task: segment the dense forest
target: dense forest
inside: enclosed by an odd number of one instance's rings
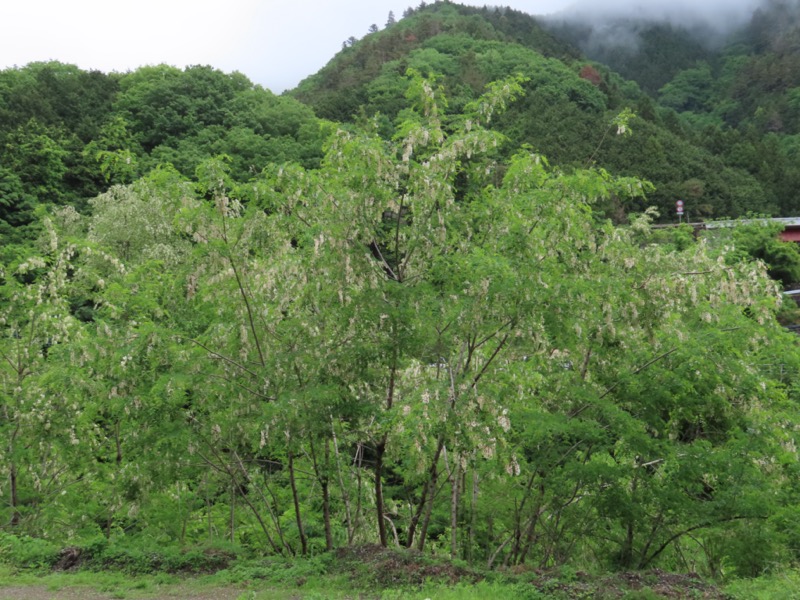
[[[350,38],[326,67],[279,97],[235,73],[161,65],[107,75],[52,61],[0,71],[0,559],[33,545],[79,547],[88,555],[131,544],[149,548],[228,545],[243,553],[297,557],[360,544],[406,547],[489,567],[581,565],[600,569],[659,568],[748,577],[796,565],[800,544],[797,336],[778,323],[794,319],[779,291],[800,278],[800,252],[757,221],[701,238],[688,226],[660,229],[653,224],[673,221],[674,201],[683,198],[692,219],[757,214],[797,215],[799,115],[796,22],[781,17],[788,3],[768,3],[723,50],[703,50],[666,75],[587,59],[571,37],[585,25],[547,25],[511,9],[479,9],[439,2],[412,9],[361,39]],[[665,26],[641,30],[686,52],[683,32]]]

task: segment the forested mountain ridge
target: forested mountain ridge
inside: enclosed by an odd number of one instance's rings
[[[224,154],[231,158],[232,176],[243,183],[270,163],[295,162],[311,167],[320,159],[323,134],[311,109],[287,97],[278,97],[237,73],[225,74],[210,67],[194,66],[183,70],[165,65],[146,67],[125,74],[82,71],[73,65],[51,62],[0,71],[0,233],[11,238],[20,237],[25,226],[32,222],[35,206],[70,204],[85,212],[88,200],[115,183],[128,183],[160,165],[171,165],[186,177],[193,177],[198,164],[212,156]]]
[[[683,199],[691,218],[712,218],[752,212],[786,216],[798,210],[795,189],[798,173],[786,140],[758,130],[702,121],[702,113],[681,114],[686,108],[674,105],[675,92],[657,99],[603,65],[583,59],[575,44],[587,31],[585,26],[574,26],[567,31],[513,10],[463,7],[445,1],[410,11],[404,19],[357,41],[353,37],[329,64],[289,93],[313,106],[319,114],[341,120],[379,113],[391,121],[403,108],[403,74],[408,67],[441,75],[443,84],[451,93],[451,103],[456,109],[475,96],[487,81],[517,72],[530,77],[523,102],[514,105],[497,126],[517,144],[526,143],[563,167],[581,166],[591,162],[616,173],[639,176],[654,182],[656,189],[645,202],[607,208],[607,215],[624,220],[624,213],[644,210],[646,203],[657,206],[664,220],[672,220],[675,200]],[[681,66],[692,67],[710,51],[696,40],[696,35],[668,24],[634,24],[649,43],[643,45],[631,68],[647,91],[662,87],[674,76],[692,78],[693,70],[681,71]],[[632,124],[641,134],[621,145],[606,135],[611,119],[627,105],[640,117]],[[648,83],[646,74],[658,74],[655,84]],[[655,62],[651,50],[659,52]]]
[[[107,75],[57,63],[42,63],[0,72],[0,224],[6,235],[18,235],[38,203],[69,203],[85,210],[87,200],[111,183],[128,181],[160,164],[170,164],[189,178],[203,158],[225,153],[233,159],[233,177],[244,184],[270,162],[297,161],[309,167],[321,158],[323,137],[318,118],[343,122],[380,113],[385,132],[406,108],[407,68],[438,76],[449,97],[449,110],[457,112],[480,93],[488,82],[516,73],[526,76],[525,95],[495,126],[511,138],[511,147],[525,143],[565,169],[594,164],[615,173],[642,177],[656,185],[647,200],[630,201],[625,207],[612,199],[601,211],[622,222],[626,214],[656,205],[663,220],[672,220],[675,200],[683,199],[690,219],[736,216],[750,212],[783,216],[797,213],[799,109],[795,107],[797,60],[791,7],[776,1],[762,8],[724,51],[701,45],[690,31],[668,24],[631,24],[642,40],[638,54],[627,53],[624,61],[615,60],[614,48],[594,51],[642,85],[647,94],[603,65],[585,60],[573,44],[588,36],[587,25],[555,26],[514,10],[463,7],[446,1],[407,10],[404,17],[358,40],[352,37],[326,67],[280,98],[236,74],[225,74],[206,67],[147,67],[131,73]],[[631,125],[639,134],[621,143],[609,133],[614,117],[627,106],[638,115]]]
[[[642,89],[665,105],[679,112],[689,112],[704,116],[706,120],[736,128],[754,127],[760,133],[774,132],[792,135],[800,132],[797,111],[792,98],[800,81],[798,40],[800,36],[800,4],[795,0],[765,0],[751,15],[734,26],[686,17],[682,20],[660,21],[654,17],[604,16],[600,12],[584,17],[574,13],[549,19],[542,24],[552,33],[574,44],[591,58],[605,64],[625,77],[638,83]]]
[[[368,112],[380,111],[392,119],[403,106],[402,86],[392,79],[393,74],[402,78],[409,67],[442,75],[451,94],[451,102],[457,100],[461,92],[470,97],[482,91],[484,85],[493,80],[483,65],[475,64],[478,58],[469,41],[494,42],[488,46],[501,47],[509,43],[522,45],[545,57],[562,58],[576,58],[579,54],[575,48],[549,34],[534,20],[524,13],[510,9],[474,8],[457,4],[437,2],[417,9],[406,9],[403,20],[388,23],[383,31],[375,31],[360,40],[352,37],[343,43],[343,49],[321,70],[305,79],[289,94],[311,105],[320,117],[341,121],[351,120],[360,106],[365,106]]]
[[[745,170],[758,180],[777,205],[777,214],[789,216],[798,213],[797,191],[800,187],[800,173],[797,168],[800,148],[800,4],[795,0],[767,0],[738,26],[689,20],[665,22],[651,19],[617,17],[586,19],[579,15],[545,21],[544,26],[554,34],[578,46],[591,57],[639,84],[660,106],[671,109],[680,115],[685,135],[695,144],[722,158],[727,165]]]

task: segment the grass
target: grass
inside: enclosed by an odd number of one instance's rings
[[[132,576],[124,573],[112,571],[80,571],[68,573],[57,572],[45,573],[40,571],[18,570],[6,565],[0,565],[0,587],[43,586],[49,591],[54,592],[68,588],[86,588],[109,595],[114,598],[145,597],[150,594],[157,593],[178,583],[180,579],[172,575],[161,573],[144,576]]]
[[[753,579],[743,579],[734,581],[725,586],[725,590],[733,600],[800,600],[800,571],[795,570],[775,574],[767,575]]]
[[[85,588],[101,593],[109,598],[131,600],[158,598],[178,598],[202,596],[212,598],[222,595],[218,591],[225,590],[227,596],[239,600],[341,600],[358,598],[366,600],[481,600],[488,598],[531,600],[544,600],[552,597],[536,592],[532,586],[500,581],[461,582],[454,584],[430,580],[419,585],[403,584],[396,587],[382,588],[365,579],[363,573],[350,574],[336,573],[320,573],[320,561],[319,557],[305,560],[266,563],[262,561],[245,562],[213,574],[187,576],[161,573],[141,575],[112,571],[49,572],[22,570],[0,564],[0,588],[11,586],[43,586],[53,593],[68,588]]]
[[[477,600],[487,598],[501,598],[511,600],[654,600],[660,598],[730,598],[734,600],[800,600],[800,571],[732,581],[721,590],[695,577],[654,570],[649,572],[588,574],[564,567],[547,573],[512,573],[475,571],[465,565],[405,551],[368,546],[348,548],[308,558],[249,558],[219,549],[200,549],[165,552],[157,557],[150,546],[130,548],[102,544],[85,555],[89,558],[67,571],[53,570],[49,547],[25,543],[14,548],[24,550],[23,556],[36,558],[32,568],[25,568],[19,563],[0,563],[0,589],[29,586],[56,594],[61,590],[70,590],[73,597],[83,589],[92,591],[92,597],[110,599],[194,598],[203,600],[221,597],[232,600]],[[653,589],[668,590],[668,596],[661,596]]]

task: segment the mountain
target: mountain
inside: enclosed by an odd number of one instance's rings
[[[705,20],[661,21],[648,17],[634,18],[616,15],[594,15],[591,20],[575,13],[545,22],[546,28],[554,35],[576,45],[592,59],[602,62],[628,79],[636,82],[658,104],[677,113],[690,140],[719,157],[730,167],[745,171],[755,178],[774,206],[769,212],[786,216],[796,215],[800,209],[796,191],[800,185],[800,172],[797,167],[800,156],[800,3],[796,0],[766,0],[746,18],[714,20],[707,14]],[[758,212],[760,202],[754,202],[751,209]]]
[[[524,77],[524,93],[492,126],[509,140],[497,151],[500,159],[522,146],[541,154],[564,171],[592,165],[618,175],[642,177],[656,186],[646,200],[622,202],[610,197],[598,214],[620,222],[652,205],[659,209],[662,221],[673,221],[675,201],[683,199],[689,219],[734,217],[752,212],[791,217],[800,212],[796,191],[800,186],[800,42],[798,0],[769,0],[736,28],[643,19],[595,16],[567,21],[542,20],[506,7],[473,8],[442,1],[406,10],[403,18],[359,40],[350,38],[325,67],[282,96],[275,96],[238,73],[227,74],[201,65],[180,69],[166,65],[145,67],[129,73],[108,75],[53,61],[0,71],[0,234],[14,238],[33,222],[37,207],[64,203],[88,212],[88,200],[115,183],[129,182],[167,164],[184,177],[192,178],[198,166],[209,157],[226,154],[232,180],[244,185],[270,164],[296,163],[311,168],[319,164],[327,130],[320,119],[361,126],[373,119],[387,137],[408,109],[409,68],[434,79],[449,102],[449,114],[458,114],[493,82],[515,74]],[[625,123],[632,135],[618,135],[618,117],[629,109],[636,115]]]
[[[663,220],[673,220],[675,200],[684,199],[689,218],[716,218],[756,212],[777,215],[793,214],[799,209],[794,194],[797,173],[785,139],[769,136],[770,131],[747,127],[752,120],[731,118],[753,103],[744,98],[737,104],[721,94],[727,81],[728,97],[748,88],[746,75],[766,54],[756,55],[745,64],[741,54],[730,54],[743,43],[722,45],[722,34],[708,26],[632,20],[556,23],[504,8],[471,8],[444,1],[408,11],[402,20],[361,40],[351,40],[324,68],[304,81],[289,94],[313,108],[322,117],[345,122],[380,114],[379,119],[391,122],[405,109],[406,69],[438,75],[455,112],[479,93],[488,82],[519,72],[527,78],[524,95],[495,126],[510,138],[512,148],[525,143],[565,169],[593,164],[619,174],[644,177],[657,187],[646,202],[659,208]],[[579,47],[598,26],[613,31],[613,39],[639,39],[633,46],[596,45]],[[613,118],[628,106],[639,116],[631,124],[635,135],[623,138],[613,135]],[[644,203],[621,206],[611,204],[605,214],[617,219],[645,208]],[[753,16],[754,23],[775,23],[770,7]],[[781,44],[764,24],[758,29],[773,44]],[[746,40],[753,37],[752,24],[737,33]],[[769,122],[771,113],[767,106],[755,118]],[[753,92],[769,106],[767,90]],[[731,55],[726,67],[718,57]]]
[[[666,106],[678,111],[709,115],[730,126],[754,125],[761,130],[797,134],[800,122],[793,106],[794,89],[800,85],[800,3],[795,0],[767,0],[746,19],[738,18],[735,28],[728,22],[717,23],[710,20],[663,21],[644,16],[634,17],[597,13],[590,18],[574,11],[544,22],[552,34],[573,44],[593,60],[603,63],[626,78],[637,82],[643,90]]]
[[[24,229],[35,220],[36,206],[71,205],[82,211],[90,210],[87,201],[116,183],[127,183],[160,166],[169,166],[186,177],[193,177],[200,162],[212,156],[227,155],[232,178],[244,182],[270,163],[294,162],[311,167],[319,162],[323,137],[318,120],[308,107],[288,97],[278,97],[238,73],[226,74],[207,66],[193,66],[182,70],[168,65],[149,66],[122,75],[83,71],[76,66],[53,61],[0,71],[0,235],[9,240],[25,236]]]

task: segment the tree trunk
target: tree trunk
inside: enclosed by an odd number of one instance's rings
[[[545,491],[544,484],[540,482],[539,489],[539,496],[535,510],[532,511],[531,518],[525,537],[525,544],[517,561],[517,564],[524,564],[527,556],[538,536],[536,532],[536,528],[539,522],[540,517],[542,513],[542,508],[544,501]]]
[[[334,453],[336,460],[336,470],[345,510],[345,516],[347,532],[347,544],[351,546],[354,532],[354,525],[352,516],[349,496],[343,478],[339,451],[338,446],[338,442],[335,430],[335,426],[332,420],[331,427]],[[328,449],[326,445],[326,453]]]
[[[380,545],[386,548],[388,544],[386,527],[384,519],[384,503],[382,487],[382,478],[383,460],[386,448],[388,434],[384,433],[380,441],[376,446],[375,473],[375,482],[376,513],[377,519]],[[397,350],[395,347],[390,375],[386,399],[386,411],[392,410],[396,380],[397,364]]]
[[[230,490],[230,513],[229,518],[230,522],[229,527],[229,536],[231,544],[235,544],[235,507],[236,487],[236,483],[232,479]]]
[[[18,526],[20,520],[20,514],[18,509],[19,503],[18,499],[17,478],[17,473],[15,464],[13,462],[10,466],[10,492],[11,496],[10,500],[12,512],[10,523],[11,528]]]
[[[321,486],[323,505],[323,520],[326,542],[326,550],[329,551],[333,549],[333,545],[332,530],[330,516],[330,504],[329,477],[328,475],[330,467],[330,443],[329,439],[324,439],[324,451],[323,455],[324,461],[320,469],[312,436],[309,440],[312,459],[316,476]]]
[[[417,525],[427,505],[430,489],[435,487],[438,476],[438,462],[444,446],[444,439],[441,435],[437,443],[437,448],[429,470],[429,476],[423,487],[417,509],[409,524],[406,543],[406,548],[412,548]]]
[[[382,488],[382,477],[383,459],[385,452],[386,435],[376,447],[375,470],[374,469],[375,478],[374,485],[375,483],[376,514],[378,525],[379,539],[381,547],[387,547],[388,543],[386,527],[384,519],[384,502]]]
[[[296,485],[294,469],[293,454],[290,449],[288,452],[288,462],[289,474],[296,519],[301,545],[301,552],[303,556],[307,556],[307,540],[304,532],[301,514],[300,510],[299,499]]]
[[[475,533],[477,518],[477,505],[479,490],[479,477],[477,469],[473,469],[472,476],[472,491],[470,501],[470,517],[468,535],[467,560],[471,566],[473,563],[473,553]]]
[[[432,512],[433,504],[436,494],[436,487],[438,476],[438,470],[431,481],[429,486],[428,497],[426,501],[425,513],[417,544],[417,548],[421,553],[424,549],[424,545],[426,540],[427,530],[429,525]]]
[[[115,424],[115,431],[116,457],[116,461],[117,465],[120,465],[122,461],[121,440],[120,435],[120,421],[118,420]]]
[[[453,472],[451,476],[451,553],[451,559],[456,559],[458,552],[458,509],[460,493],[460,466],[456,464]],[[458,457],[455,455],[453,461],[457,463]]]

